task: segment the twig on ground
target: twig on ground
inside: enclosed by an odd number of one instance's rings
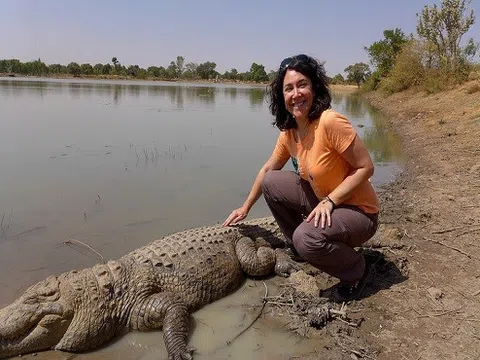
[[[263,283],[265,288],[265,294],[262,301],[263,301],[262,307],[257,315],[246,328],[245,328],[238,334],[231,339],[232,340],[227,341],[227,345],[231,345],[234,340],[235,340],[248,330],[260,317],[262,314],[264,309],[267,302],[266,298],[268,294],[268,290],[267,286],[264,281]]]
[[[337,336],[334,336],[336,343],[344,350],[359,357],[364,358],[375,360],[375,358],[368,355],[362,352],[352,349],[346,347],[345,345],[340,342]]]
[[[105,265],[106,262],[103,256],[91,246],[78,240],[72,239],[70,239],[63,242],[63,244],[69,245],[73,243],[75,243],[80,244],[86,247],[98,255]]]
[[[452,227],[454,228],[443,229],[445,230],[435,231],[431,233],[433,234],[442,234],[455,231],[456,230],[463,228],[461,227]]]
[[[471,233],[480,231],[480,228],[473,228],[475,229],[470,229],[463,232],[457,235],[458,237]]]
[[[425,240],[436,243],[458,252],[467,257],[471,259],[473,259],[480,260],[479,258],[475,257],[464,251],[455,247],[449,245],[442,242],[424,237]]]
[[[441,316],[449,314],[453,312],[457,312],[463,307],[460,307],[460,308],[448,310],[440,313],[428,314],[423,314],[418,316],[418,318],[430,317],[434,317]]]

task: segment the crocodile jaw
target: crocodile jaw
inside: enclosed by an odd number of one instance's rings
[[[56,277],[50,277],[28,289],[21,297],[11,304],[0,310],[0,358],[30,353],[54,348],[64,336],[73,317],[72,311],[68,310],[60,298],[59,283]]]

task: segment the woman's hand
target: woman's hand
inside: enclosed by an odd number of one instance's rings
[[[325,198],[313,209],[306,219],[306,222],[310,222],[314,218],[314,227],[318,227],[320,219],[320,224],[323,230],[326,224],[330,227],[331,225],[331,214],[333,210],[333,204]]]
[[[232,212],[224,222],[222,225],[223,227],[228,226],[232,223],[235,223],[244,219],[247,217],[249,210],[244,204],[243,206],[239,208],[232,211]]]

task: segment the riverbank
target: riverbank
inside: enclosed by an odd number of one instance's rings
[[[373,105],[385,113],[393,130],[401,136],[405,157],[404,170],[394,182],[382,187],[379,193],[381,203],[380,226],[376,236],[361,249],[374,272],[363,299],[349,303],[345,311],[347,316],[342,323],[334,319],[319,330],[310,332],[309,336],[317,337],[324,347],[302,358],[356,359],[363,358],[382,360],[393,359],[480,359],[480,218],[480,93],[477,82],[471,82],[450,91],[429,95],[421,92],[407,91],[386,97],[378,93],[369,93],[365,95]],[[306,288],[313,295],[308,302],[313,306],[319,290],[332,288],[337,281],[305,264],[305,274],[300,282],[293,280],[296,290]]]
[[[477,82],[471,82],[450,91],[430,95],[408,91],[385,98],[378,94],[370,94],[366,97],[389,117],[391,124],[401,136],[406,157],[405,171],[394,183],[387,186],[381,197],[382,205],[381,222],[399,230],[402,249],[391,251],[397,262],[403,261],[408,268],[408,280],[376,295],[369,300],[373,306],[379,306],[384,310],[376,315],[385,319],[382,327],[375,332],[375,342],[384,349],[378,359],[459,359],[478,358],[480,354],[480,269],[480,95]]]
[[[44,76],[39,76],[25,75],[6,73],[0,73],[0,78],[17,78],[40,79],[61,79],[82,80],[86,79],[89,80],[107,80],[111,81],[113,80],[142,81],[163,82],[176,83],[174,82],[185,83],[189,83],[210,85],[214,84],[233,85],[241,85],[261,87],[265,87],[269,85],[269,82],[250,82],[246,81],[220,80],[205,80],[183,79],[168,79],[150,78],[140,79],[128,76],[110,75],[74,76],[70,74],[59,74]],[[358,87],[355,85],[340,85],[336,84],[334,85],[330,85],[330,88],[335,91],[357,91]]]
[[[90,80],[109,80],[134,81],[165,82],[173,83],[177,82],[182,83],[209,84],[225,84],[238,85],[261,86],[265,86],[269,83],[264,83],[245,81],[224,80],[226,79],[219,80],[211,79],[213,80],[197,79],[167,79],[151,77],[142,78],[138,78],[130,76],[114,75],[83,75],[75,76],[71,74],[55,74],[42,76],[26,75],[7,73],[0,73],[0,77],[15,78],[44,79],[53,79]]]

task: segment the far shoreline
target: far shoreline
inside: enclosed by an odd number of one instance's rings
[[[76,76],[68,74],[58,74],[43,76],[6,73],[0,73],[0,78],[15,78],[36,79],[49,80],[47,79],[66,80],[114,80],[121,81],[156,82],[179,83],[189,83],[203,85],[201,84],[210,85],[214,84],[229,85],[240,85],[256,87],[265,87],[269,85],[269,82],[253,82],[245,81],[223,80],[187,79],[166,79],[152,78],[150,77],[142,79],[127,76],[111,75],[88,75]],[[332,90],[354,92],[358,90],[357,85],[339,84],[330,84],[329,87]]]

